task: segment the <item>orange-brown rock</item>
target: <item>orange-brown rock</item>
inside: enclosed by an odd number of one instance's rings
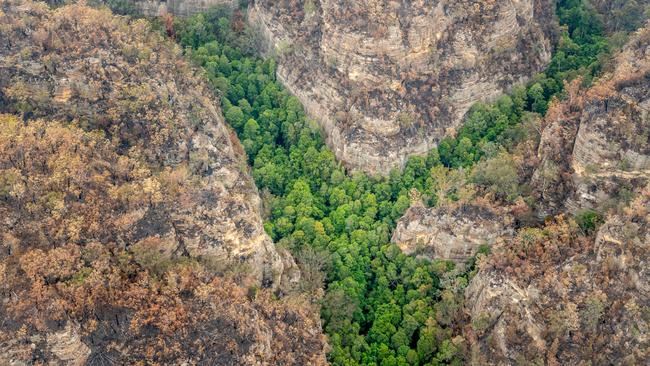
[[[132,158],[141,163],[148,176],[137,192],[151,195],[151,204],[135,208],[120,223],[104,222],[104,229],[120,243],[135,246],[151,237],[159,238],[161,255],[171,257],[185,255],[225,265],[234,261],[248,265],[260,282],[279,285],[287,263],[264,231],[259,211],[260,198],[245,163],[238,140],[225,124],[217,98],[181,54],[179,47],[149,31],[147,22],[142,20],[128,23],[108,12],[73,6],[51,11],[38,3],[16,1],[3,11],[0,32],[0,105],[3,112],[23,113],[25,119],[40,117],[71,123],[88,131],[101,131],[114,145],[119,155]],[[174,180],[179,187],[175,199],[162,199],[166,178]],[[289,280],[297,274],[287,267],[284,279]],[[6,217],[14,219],[18,212],[12,212]],[[86,236],[83,240],[102,239]]]
[[[492,208],[476,204],[459,204],[452,206],[445,206],[437,208],[427,208],[421,205],[412,205],[399,220],[392,237],[392,242],[398,245],[405,254],[413,254],[431,259],[452,260],[460,264],[475,255],[482,245],[491,246],[500,238],[512,232],[513,219],[510,215],[498,212]]]
[[[198,13],[207,11],[214,7],[223,6],[234,8],[238,6],[239,0],[165,0],[161,1],[157,0],[126,0],[131,2],[135,8],[142,12],[143,15],[150,17],[160,16],[168,13],[182,17],[187,17]]]
[[[608,218],[594,237],[585,237],[572,222],[561,217],[539,229],[522,229],[516,237],[506,240],[504,245],[493,248],[492,254],[479,264],[479,270],[466,289],[466,311],[470,319],[464,333],[472,345],[471,359],[474,364],[489,365],[507,365],[519,363],[562,365],[588,363],[595,365],[618,364],[642,364],[648,359],[650,320],[647,315],[647,306],[650,301],[650,274],[648,270],[650,234],[650,185],[629,206]]]
[[[648,305],[650,301],[650,274],[648,270],[650,238],[650,142],[649,138],[650,76],[650,26],[635,33],[615,60],[616,68],[589,88],[580,88],[579,81],[569,86],[566,99],[555,103],[546,116],[539,152],[541,163],[533,178],[538,207],[544,215],[567,211],[575,213],[587,209],[597,209],[604,214],[604,222],[599,228],[580,226],[568,215],[557,215],[539,228],[525,228],[493,248],[492,253],[479,263],[479,270],[466,289],[465,309],[470,320],[463,333],[472,345],[471,359],[473,364],[498,365],[523,364],[578,365],[644,364],[650,357]]]

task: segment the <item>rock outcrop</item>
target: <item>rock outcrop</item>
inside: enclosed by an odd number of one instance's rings
[[[68,323],[65,328],[59,331],[48,334],[47,338],[47,342],[50,346],[50,350],[54,356],[64,363],[69,365],[80,366],[85,364],[91,353],[90,348],[83,343],[80,336],[80,330],[78,326],[74,326],[70,323]]]
[[[648,360],[650,321],[647,313],[650,300],[650,272],[647,265],[650,258],[650,185],[621,213],[611,216],[599,230],[595,238],[583,236],[561,217],[542,229],[525,229],[503,246],[495,249],[490,257],[479,264],[480,269],[466,290],[466,309],[472,324],[466,328],[465,334],[472,344],[471,358],[474,364],[488,365],[533,364],[566,365],[590,364],[597,365],[619,364],[640,365]]]
[[[0,146],[0,318],[0,364],[94,365],[98,364],[325,365],[325,343],[316,309],[297,295],[278,300],[273,293],[290,287],[299,274],[290,255],[277,250],[263,229],[259,211],[260,199],[247,169],[242,146],[222,118],[218,99],[182,55],[179,47],[151,31],[145,20],[129,22],[108,12],[77,4],[51,10],[44,2],[9,0],[0,7],[0,113]]]
[[[398,245],[405,254],[413,254],[431,259],[451,260],[458,263],[462,263],[476,254],[480,246],[485,245],[491,246],[500,238],[513,232],[513,219],[508,215],[482,205],[468,204],[461,204],[453,207],[427,208],[421,205],[414,205],[408,209],[398,222],[392,237],[392,242]]]
[[[236,0],[166,0],[162,1],[154,0],[127,0],[132,2],[135,7],[145,16],[150,17],[160,16],[168,13],[182,17],[188,17],[197,13],[206,11],[217,6],[222,6],[237,7],[240,1]]]
[[[626,196],[644,186],[650,177],[650,27],[638,32],[615,60],[616,68],[611,74],[604,77],[588,90],[581,90],[577,81],[569,87],[568,98],[552,106],[547,115],[538,154],[541,163],[533,178],[533,185],[538,193],[536,197],[542,216],[567,210],[576,212],[587,209],[606,208],[613,202],[622,200]]]
[[[259,26],[268,44],[268,52],[279,56],[277,76],[289,90],[299,98],[310,115],[320,122],[328,143],[338,158],[350,167],[373,173],[387,173],[391,168],[402,167],[408,155],[426,153],[447,133],[457,127],[472,104],[493,99],[515,84],[521,83],[544,67],[550,59],[555,29],[554,3],[548,0],[458,1],[353,1],[319,0],[284,1],[256,0],[249,8],[249,21]]]

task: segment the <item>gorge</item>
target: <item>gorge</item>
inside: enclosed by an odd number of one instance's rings
[[[460,364],[638,364],[648,357],[647,321],[648,123],[647,108],[649,37],[638,15],[645,2],[631,6],[582,1],[404,1],[104,2],[122,17],[97,4],[47,4],[26,0],[6,0],[0,8],[0,210],[2,215],[0,358],[16,365],[45,364],[421,365]]]

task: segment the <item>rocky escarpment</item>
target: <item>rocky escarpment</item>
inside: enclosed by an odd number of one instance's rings
[[[595,365],[623,364],[636,365],[648,360],[650,321],[647,308],[650,301],[650,274],[648,270],[650,234],[650,185],[623,212],[610,216],[594,238],[581,236],[569,222],[560,217],[542,229],[525,229],[503,246],[494,249],[492,256],[479,264],[480,269],[466,290],[466,309],[471,321],[464,333],[472,345],[471,359],[474,364],[493,365],[525,364],[572,365],[589,363]]]
[[[246,167],[242,149],[235,135],[225,124],[216,98],[195,72],[180,56],[180,50],[148,31],[146,22],[138,21],[129,26],[132,36],[117,32],[126,25],[106,13],[85,11],[82,16],[71,17],[63,11],[50,12],[19,3],[5,11],[0,43],[0,104],[5,112],[22,112],[27,118],[44,117],[62,121],[73,121],[86,130],[101,130],[117,144],[121,154],[139,153],[151,171],[166,170],[187,181],[188,190],[175,201],[160,199],[161,182],[154,180],[144,189],[153,192],[152,204],[131,212],[128,220],[111,232],[122,242],[133,246],[153,235],[164,240],[160,251],[166,256],[187,255],[225,264],[234,261],[246,263],[261,281],[279,284],[285,262],[290,263],[291,259],[283,260],[264,230],[259,212],[260,198]],[[21,23],[15,20],[25,16]]]
[[[650,46],[650,26],[635,34],[617,57],[615,70],[587,89],[581,88],[578,81],[569,86],[566,98],[551,107],[546,117],[539,152],[541,164],[532,179],[540,212],[547,214],[597,209],[604,213],[604,223],[599,227],[581,225],[561,214],[547,220],[542,228],[525,228],[493,248],[492,254],[479,262],[479,270],[466,289],[465,311],[470,319],[463,333],[471,345],[471,359],[474,364],[546,364],[550,365],[579,364],[605,365],[616,364],[642,365],[650,356],[650,318],[648,314],[650,274],[648,270],[650,235],[650,173],[648,169],[649,135],[648,105]]]
[[[644,187],[650,175],[650,29],[646,28],[637,33],[617,58],[615,71],[587,90],[581,90],[577,82],[570,86],[567,99],[552,106],[547,115],[538,154],[541,163],[533,178],[533,182],[542,214],[552,214],[566,209],[575,212],[587,209],[606,208],[614,202],[621,200],[640,187]]]
[[[150,17],[160,16],[167,13],[183,17],[187,17],[198,13],[207,11],[211,8],[218,6],[225,6],[234,7],[238,6],[239,2],[238,0],[167,0],[163,1],[153,0],[129,0],[133,5],[137,9],[145,16]]]
[[[249,20],[260,27],[269,44],[269,52],[279,56],[277,76],[303,103],[311,116],[320,122],[328,143],[338,158],[350,167],[374,173],[386,173],[392,168],[403,166],[408,155],[427,153],[443,135],[459,125],[464,115],[473,103],[493,99],[513,85],[522,82],[545,66],[550,58],[554,26],[554,3],[546,0],[502,1],[479,2],[475,1],[358,1],[348,2],[324,0],[278,1],[257,0],[249,8]]]
[[[513,220],[510,216],[483,205],[473,204],[459,204],[452,207],[446,206],[438,208],[426,208],[419,203],[409,208],[398,222],[391,241],[397,244],[405,254],[414,254],[432,259],[452,260],[460,264],[476,254],[480,246],[484,245],[491,246],[501,237],[513,232]]]
[[[285,291],[297,277],[291,256],[278,251],[263,229],[259,211],[259,197],[247,170],[240,143],[223,121],[217,99],[198,74],[181,55],[180,49],[150,30],[147,21],[128,22],[122,17],[81,5],[64,6],[51,11],[43,2],[5,1],[0,9],[0,112],[0,147],[0,318],[0,360],[12,365],[135,364],[295,364],[325,364],[325,345],[316,311],[297,295],[279,302],[271,288]]]

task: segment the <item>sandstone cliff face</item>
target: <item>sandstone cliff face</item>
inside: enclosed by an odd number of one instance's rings
[[[640,187],[644,187],[650,176],[650,29],[646,28],[637,33],[616,60],[616,71],[605,77],[588,90],[580,90],[576,82],[570,89],[568,99],[553,106],[547,115],[538,154],[541,163],[533,178],[533,184],[536,188],[542,214],[551,214],[567,209],[573,212],[609,205],[609,201],[617,201]]]
[[[471,327],[466,328],[466,336],[473,343],[471,357],[474,364],[508,365],[512,363],[562,365],[592,364],[596,365],[619,364],[640,365],[648,359],[650,320],[647,313],[650,300],[650,274],[648,270],[650,234],[650,185],[632,204],[621,213],[611,216],[598,232],[595,238],[586,238],[576,234],[566,222],[561,219],[541,230],[525,229],[503,247],[495,249],[492,258],[481,263],[479,271],[466,290],[466,310],[471,319]]]
[[[513,85],[524,81],[530,76],[543,68],[550,58],[554,27],[553,2],[545,0],[495,1],[354,1],[350,2],[324,0],[278,1],[257,0],[249,8],[249,21],[259,26],[269,45],[268,52],[279,56],[278,78],[301,100],[312,117],[320,122],[328,143],[338,158],[350,167],[374,173],[387,173],[391,168],[402,167],[408,155],[426,153],[448,131],[459,125],[464,115],[473,103],[493,99]]]
[[[137,9],[141,11],[144,16],[151,17],[160,16],[167,13],[183,17],[188,17],[197,13],[206,11],[215,6],[224,6],[236,7],[240,1],[236,0],[166,0],[162,1],[154,0],[131,0]]]
[[[499,213],[492,209],[480,205],[468,204],[461,204],[454,207],[428,208],[418,205],[411,206],[398,222],[391,241],[397,244],[405,254],[415,254],[431,259],[453,260],[458,263],[462,263],[476,254],[481,245],[493,245],[497,239],[512,232],[513,221],[511,217]]]
[[[121,154],[139,154],[152,171],[166,170],[178,172],[191,188],[175,200],[158,199],[161,183],[152,179],[150,186],[143,189],[152,193],[152,204],[137,208],[113,232],[119,242],[132,247],[150,237],[162,238],[161,255],[171,257],[187,255],[217,263],[244,262],[261,283],[279,285],[284,271],[285,279],[296,276],[297,272],[289,273],[292,260],[286,253],[281,255],[265,232],[259,212],[260,198],[246,167],[241,146],[233,132],[229,131],[220,112],[218,100],[181,56],[179,49],[149,32],[144,21],[128,25],[106,13],[85,11],[80,16],[70,17],[62,11],[50,12],[33,4],[19,2],[4,11],[0,39],[0,105],[5,112],[23,112],[26,117],[45,117],[63,121],[71,121],[88,130],[101,130],[118,145]],[[126,26],[131,34],[120,33]]]

